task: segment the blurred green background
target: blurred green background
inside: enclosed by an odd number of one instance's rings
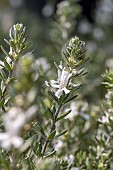
[[[89,61],[85,64],[87,69],[88,73],[84,80],[84,85],[81,90],[82,95],[88,102],[92,102],[96,103],[98,99],[102,99],[105,93],[105,90],[101,84],[102,78],[101,76],[105,70],[105,68],[113,67],[113,52],[112,48],[113,44],[113,35],[112,37],[113,23],[112,19],[113,17],[113,0],[99,0],[95,1],[91,0],[81,0],[77,1],[75,0],[63,1],[68,3],[64,5],[64,11],[62,11],[62,6],[58,5],[62,3],[61,0],[4,0],[0,0],[0,44],[5,44],[3,40],[5,36],[8,37],[8,31],[10,27],[18,22],[22,22],[27,28],[27,32],[30,36],[28,37],[31,43],[31,49],[35,50],[34,54],[36,58],[41,57],[46,57],[53,67],[53,61],[59,62],[61,59],[60,52],[65,43],[73,36],[78,35],[82,41],[83,39],[86,43],[87,49],[87,56],[90,57]],[[62,25],[60,25],[64,22],[60,20],[63,13],[67,16],[67,21]],[[67,27],[67,31],[63,29]],[[0,51],[1,58],[2,55]]]

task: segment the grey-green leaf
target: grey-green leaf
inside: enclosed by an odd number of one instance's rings
[[[49,114],[51,119],[54,120],[54,116],[52,112],[48,107],[47,109],[47,113]]]
[[[56,122],[62,119],[68,115],[71,111],[70,109],[69,111],[68,111],[60,116],[56,119]]]
[[[54,155],[55,155],[56,151],[55,150],[53,151],[47,155],[43,157],[46,158],[50,157]]]
[[[64,102],[64,104],[69,102],[77,97],[79,95],[76,95],[72,97]]]
[[[66,134],[68,130],[65,130],[61,132],[54,137],[59,137],[65,134],[65,132]]]
[[[4,105],[5,101],[4,97],[3,99],[0,100],[0,107],[2,107]]]
[[[58,103],[58,99],[57,98],[53,93],[49,91],[49,93],[54,100]]]
[[[13,69],[11,67],[6,60],[5,58],[4,61],[4,65],[7,70],[10,71]]]
[[[5,48],[1,45],[1,49],[5,55],[10,57],[10,56]]]
[[[48,137],[48,139],[53,139],[56,133],[56,130],[53,130]]]

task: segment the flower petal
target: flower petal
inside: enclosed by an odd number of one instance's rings
[[[21,147],[23,143],[23,139],[21,137],[15,136],[13,137],[12,138],[12,145],[16,148],[17,148]]]
[[[64,91],[66,95],[67,94],[71,91],[69,90],[65,87],[64,86],[63,91]]]
[[[71,74],[66,71],[63,69],[61,79],[61,84],[63,87],[66,86],[71,75]]]
[[[50,83],[51,87],[55,88],[59,88],[59,86],[58,82],[54,80],[50,80]]]
[[[62,96],[63,89],[58,89],[55,94],[56,97],[59,98],[60,98],[61,94]]]
[[[62,72],[59,68],[58,70],[58,81],[60,81],[62,73]]]
[[[45,82],[46,86],[49,86],[49,84],[46,80]]]
[[[0,133],[0,141],[6,140],[9,136],[8,133]]]
[[[11,138],[10,134],[6,133],[4,133],[4,137],[2,133],[1,135],[1,139],[2,137],[1,143],[1,147],[5,149],[5,150],[9,150],[11,146]]]

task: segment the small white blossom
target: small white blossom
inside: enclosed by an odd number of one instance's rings
[[[72,165],[74,162],[74,155],[70,154],[70,155],[64,157],[64,160],[69,162],[67,163],[70,165]]]
[[[69,80],[72,75],[72,74],[65,70],[65,66],[63,69],[62,65],[59,65],[58,72],[58,77],[57,81],[53,80],[50,80],[50,83],[46,82],[48,81],[45,82],[47,86],[50,86],[54,88],[59,89],[55,92],[55,96],[58,98],[60,98],[61,94],[62,96],[63,90],[65,94],[67,94],[71,91],[68,89],[67,88],[69,81]]]
[[[25,115],[22,109],[20,108],[13,107],[4,115],[3,119],[5,126],[6,131],[10,132],[11,133],[13,132],[14,134],[18,134],[20,130],[23,126],[25,124],[26,118],[25,120]]]
[[[101,116],[103,117],[100,119],[98,119],[98,121],[104,124],[107,123],[109,123],[109,120],[112,120],[113,122],[113,116],[111,116],[106,112],[105,111],[105,116]]]
[[[64,118],[67,119],[68,119],[72,121],[74,117],[78,115],[78,111],[77,104],[76,102],[72,101],[70,105],[70,108],[68,109],[69,108],[65,109],[66,112],[71,109],[71,112]]]
[[[15,134],[12,134],[7,132],[5,133],[0,133],[0,141],[1,147],[5,149],[6,150],[11,149],[9,148],[13,145],[15,148],[19,148],[23,143],[23,139]]]
[[[59,151],[63,146],[63,141],[61,139],[57,139],[57,140],[54,145],[56,151]]]
[[[45,57],[41,57],[37,59],[35,63],[36,68],[37,67],[41,66],[44,72],[48,70],[49,68],[50,70],[50,65]]]
[[[12,146],[16,148],[19,148],[23,143],[23,139],[19,136],[22,129],[26,123],[28,121],[33,117],[37,110],[37,106],[33,106],[31,107],[26,111],[25,111],[18,107],[13,107],[3,116],[3,120],[6,132],[4,133],[0,133],[0,143],[1,147],[5,149],[6,150],[10,149],[11,147]]]
[[[5,127],[6,132],[4,133],[0,133],[0,143],[2,147],[6,150],[11,149],[9,148],[13,145],[15,148],[19,148],[23,143],[23,139],[22,138],[18,136],[20,132],[21,129],[25,123],[25,117],[23,112],[21,108],[17,108],[13,107],[8,111],[10,112],[8,112],[3,116],[3,120]]]
[[[101,119],[98,119],[99,122],[104,123],[109,123],[109,114],[107,113],[106,112],[104,117],[103,115]]]

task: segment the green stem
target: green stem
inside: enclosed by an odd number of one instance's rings
[[[56,111],[55,115],[55,119],[53,120],[51,129],[50,134],[54,129],[55,131],[56,125],[56,120],[58,116],[62,106],[62,105],[63,104],[59,105],[57,110]],[[46,149],[50,140],[47,138],[44,144],[44,146],[42,150],[42,156],[44,156]]]

